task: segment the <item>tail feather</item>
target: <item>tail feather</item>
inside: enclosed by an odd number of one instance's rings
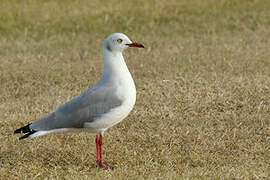
[[[24,139],[37,132],[37,131],[34,130],[30,128],[31,123],[14,131],[14,134],[19,133],[28,133],[18,139],[20,140]]]

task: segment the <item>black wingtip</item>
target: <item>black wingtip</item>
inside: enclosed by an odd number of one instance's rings
[[[18,139],[20,140],[25,139],[26,138],[30,136],[30,135],[36,133],[34,132],[38,132],[37,131],[30,129],[30,127],[31,123],[14,131],[14,134],[21,133],[28,133],[23,136]]]
[[[19,133],[26,133],[31,132],[31,131],[30,127],[31,123],[29,124],[14,131],[14,134]]]

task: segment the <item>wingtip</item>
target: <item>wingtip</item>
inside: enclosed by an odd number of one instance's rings
[[[19,129],[18,129],[14,131],[14,134],[21,133],[23,132]]]
[[[21,133],[28,133],[23,136],[19,137],[19,141],[20,140],[27,138],[31,135],[35,133],[36,132],[38,132],[32,129],[30,129],[30,127],[31,123],[18,129],[14,131],[14,134]]]
[[[14,131],[14,134],[21,133],[26,133],[31,132],[31,131],[30,127],[31,123],[18,129]]]

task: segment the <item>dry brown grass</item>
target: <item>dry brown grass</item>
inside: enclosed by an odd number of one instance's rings
[[[126,1],[121,3],[115,0],[111,1],[35,1],[0,1],[0,8],[0,126],[0,179],[159,179],[270,179],[270,43],[270,2],[266,0],[244,0],[216,1],[212,0],[178,1]],[[123,32],[133,39],[142,43],[148,48],[144,50],[128,50],[125,54],[126,60],[137,86],[137,103],[129,117],[105,133],[104,156],[105,160],[114,164],[116,168],[112,171],[100,169],[95,162],[95,136],[83,133],[79,134],[60,134],[46,136],[30,140],[18,141],[18,136],[13,135],[13,130],[27,123],[39,118],[94,84],[101,74],[101,41],[112,32]]]

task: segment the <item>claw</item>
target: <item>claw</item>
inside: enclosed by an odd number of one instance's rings
[[[105,169],[111,169],[115,168],[111,165],[103,162],[98,161],[100,162],[96,162],[100,165],[99,166]]]

